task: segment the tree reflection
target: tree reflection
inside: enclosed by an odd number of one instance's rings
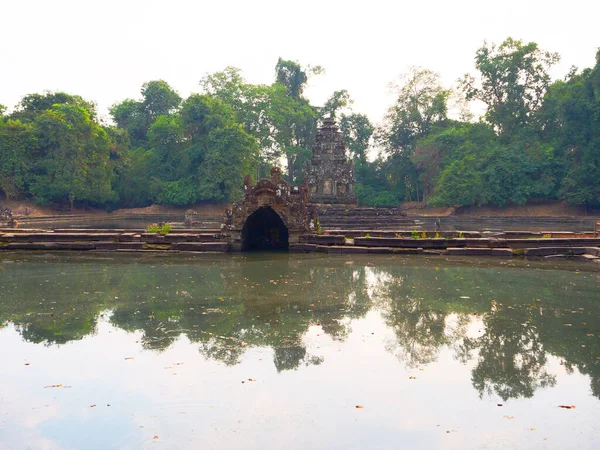
[[[183,336],[196,345],[203,357],[231,365],[238,364],[249,348],[272,348],[274,368],[279,372],[322,363],[324,359],[311,353],[304,340],[311,329],[342,342],[351,334],[353,321],[373,310],[379,313],[393,336],[385,347],[409,369],[435,363],[442,350],[449,348],[461,363],[475,362],[471,382],[480,395],[497,395],[503,399],[532,397],[537,389],[554,386],[557,378],[548,368],[549,354],[558,357],[566,370],[576,370],[590,376],[592,393],[600,399],[600,341],[597,328],[600,306],[596,300],[597,283],[592,277],[584,283],[572,283],[567,273],[553,272],[541,288],[537,271],[501,272],[496,268],[413,266],[406,264],[348,264],[345,259],[308,258],[278,255],[272,257],[225,258],[217,263],[203,259],[126,259],[101,263],[96,260],[44,259],[17,265],[4,272],[0,304],[0,324],[11,320],[25,341],[57,346],[95,333],[102,319],[127,332],[141,334],[140,343],[146,350],[163,351]]]
[[[485,333],[481,337],[474,339],[465,338],[462,345],[466,353],[470,353],[476,349],[478,353],[477,358],[478,362],[472,373],[473,386],[481,394],[496,394],[506,401],[511,398],[528,398],[532,397],[536,389],[555,385],[556,381],[555,376],[548,373],[546,365],[547,357],[538,333],[526,322],[522,325],[523,315],[520,311],[507,309],[500,311],[493,311],[484,317]]]

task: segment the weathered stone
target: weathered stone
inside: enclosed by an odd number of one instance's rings
[[[448,244],[446,239],[437,238],[427,239],[380,238],[376,237],[356,237],[354,240],[355,245],[369,247],[382,247],[405,248],[439,249],[445,249]]]
[[[345,245],[345,236],[341,235],[303,235],[300,240],[310,244],[331,245]]]
[[[353,163],[347,158],[345,145],[341,134],[333,118],[328,118],[323,120],[323,126],[317,131],[316,140],[312,150],[312,157],[305,167],[305,178],[308,185],[309,196],[311,203],[343,204],[356,205],[357,201],[354,191],[355,180]]]
[[[116,233],[20,233],[11,235],[5,234],[0,236],[0,241],[9,242],[75,242],[80,241],[84,242],[91,241],[98,241],[117,240],[119,235]]]
[[[119,250],[139,250],[144,249],[144,242],[118,242],[120,243],[116,243],[116,249]]]
[[[217,234],[206,234],[205,233],[197,235],[197,241],[202,242],[213,242],[219,239],[219,235]]]
[[[446,255],[453,256],[492,256],[499,257],[512,258],[513,254],[511,249],[504,249],[500,248],[496,249],[488,248],[448,248],[445,253]]]
[[[87,250],[93,250],[96,248],[94,243],[69,242],[58,242],[57,245],[57,249],[62,250],[82,251]]]
[[[168,233],[170,234],[163,235],[152,233],[145,233],[141,235],[141,240],[148,243],[157,243],[155,244],[166,243],[183,242],[198,241],[198,235],[190,234]]]
[[[290,252],[299,253],[309,253],[316,252],[316,245],[314,244],[302,243],[296,243],[294,244],[290,244],[289,246],[289,250]]]
[[[225,252],[229,251],[229,246],[227,242],[183,242],[179,243],[175,243],[171,245],[171,249],[181,251],[206,252]]]
[[[308,192],[305,184],[293,188],[281,178],[281,170],[275,166],[271,170],[271,178],[261,179],[255,186],[251,186],[251,181],[248,176],[244,186],[245,191],[243,200],[236,202],[223,219],[222,232],[228,239],[234,251],[241,249],[287,249],[289,245],[299,241],[299,236],[312,230],[316,230],[316,212],[308,205]]]
[[[96,250],[116,250],[118,244],[115,242],[110,241],[108,242],[95,242],[94,245]]]
[[[369,253],[369,248],[365,247],[349,246],[333,246],[329,248],[329,253],[334,254],[338,253],[341,254],[364,254]]]
[[[574,260],[578,261],[582,261],[591,262],[597,260],[599,260],[600,258],[594,255],[586,254],[582,254],[584,255],[578,255],[573,257]]]
[[[587,253],[587,248],[583,247],[543,247],[541,248],[528,248],[524,250],[524,255],[527,257],[543,257],[551,255],[581,255]]]
[[[11,243],[4,244],[0,246],[0,250],[58,250],[58,243],[54,242],[17,242]]]

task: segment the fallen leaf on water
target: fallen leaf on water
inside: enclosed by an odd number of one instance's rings
[[[356,405],[355,408],[357,409],[361,409],[365,407],[362,405]]]
[[[154,436],[153,439],[159,439],[159,436]]]
[[[132,360],[135,358],[131,357],[128,357],[124,358],[124,360]]]
[[[90,405],[90,408],[96,407],[96,404],[92,404],[94,405]]]
[[[573,405],[559,405],[559,408],[568,409],[575,409],[575,406]]]
[[[531,431],[535,431],[537,429],[535,427],[531,427],[530,429]]]
[[[504,405],[502,404],[497,404],[498,407],[502,407]]]
[[[568,326],[570,327],[573,325],[569,323],[565,323],[564,326]]]
[[[409,379],[416,379],[416,377],[414,376],[409,376]]]
[[[514,419],[514,416],[510,416],[506,415],[502,417],[509,419],[510,420]]]

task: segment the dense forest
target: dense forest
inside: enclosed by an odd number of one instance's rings
[[[311,105],[304,92],[310,78],[319,75],[323,69],[279,58],[271,85],[248,84],[239,69],[229,67],[201,79],[199,92],[184,99],[164,80],[144,82],[139,99],[126,99],[110,108],[111,124],[99,119],[95,104],[76,95],[59,92],[26,95],[11,112],[0,104],[0,199],[29,200],[41,204],[102,207],[107,209],[144,206],[151,204],[189,205],[201,202],[228,202],[240,197],[244,174],[263,177],[271,165],[285,163],[288,182],[301,183],[304,163],[309,159],[317,127],[322,118],[335,115],[355,166],[360,205],[395,206],[404,201],[416,201],[436,206],[525,204],[530,198],[559,199],[574,205],[600,206],[600,49],[593,68],[571,69],[564,80],[552,81],[548,70],[559,61],[559,55],[540,49],[538,45],[509,38],[499,45],[486,43],[476,51],[474,72],[463,77],[452,88],[443,86],[438,73],[414,67],[393,90],[393,101],[381,123],[373,124],[366,115],[352,111],[352,99],[346,90],[335,91],[322,107]],[[482,108],[481,118],[473,118],[471,105]]]

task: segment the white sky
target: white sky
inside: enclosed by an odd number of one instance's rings
[[[97,102],[101,115],[106,115],[109,106],[128,97],[138,98],[142,82],[163,78],[184,97],[199,90],[198,82],[205,74],[221,70],[228,65],[240,68],[248,81],[254,83],[272,83],[277,58],[296,60],[305,65],[322,65],[327,73],[313,79],[306,95],[318,106],[335,90],[347,89],[355,101],[353,111],[367,113],[374,122],[379,120],[393,100],[387,85],[411,66],[421,66],[439,72],[448,86],[466,72],[474,72],[473,61],[476,49],[486,40],[499,43],[508,36],[538,43],[542,49],[560,52],[563,61],[553,72],[554,78],[563,78],[570,66],[593,67],[596,50],[600,45],[600,0],[507,0],[491,2],[483,0],[444,1],[324,0],[231,0],[227,1],[155,0],[0,0],[0,103],[13,107],[25,94],[53,90],[62,90]]]

